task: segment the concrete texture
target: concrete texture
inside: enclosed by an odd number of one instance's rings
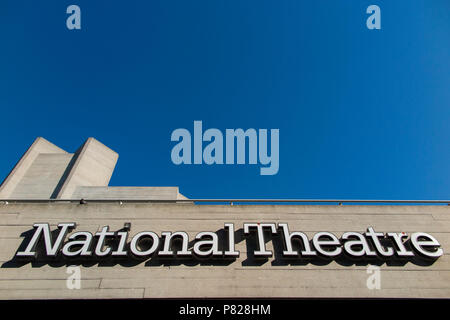
[[[118,154],[93,138],[89,138],[81,148],[75,153],[73,166],[70,168],[70,172],[61,187],[61,188],[56,197],[58,199],[70,199],[78,186],[107,186],[114,170],[118,158]]]
[[[51,187],[51,185],[44,185],[41,190],[36,190],[36,188],[40,188],[39,183],[40,181],[33,182],[33,171],[29,172],[38,157],[43,154],[50,154],[67,155],[67,152],[54,145],[43,138],[38,137],[25,153],[4,181],[0,187],[0,199],[12,198],[16,188],[20,185],[17,196],[28,194],[27,186],[34,190],[29,190],[30,195],[48,194]],[[59,166],[55,173],[50,163],[47,165],[41,162],[38,166],[40,168],[33,168],[40,174],[48,174],[54,176],[59,173]],[[25,181],[21,181],[24,179],[25,177]]]
[[[151,200],[178,200],[187,198],[180,194],[177,187],[107,187],[118,159],[118,154],[95,139],[90,137],[74,154],[68,153],[42,138],[37,138],[5,180],[0,187],[0,199],[26,199],[30,200],[37,199],[84,199]]]
[[[72,158],[72,154],[53,154],[41,153],[36,158],[12,192],[10,197],[16,199],[50,199],[53,193],[61,179],[68,165]]]
[[[175,200],[180,199],[179,196],[178,187],[87,187],[81,186],[83,187],[77,187],[71,198],[80,199],[99,199],[122,200]]]
[[[76,203],[10,204],[0,204],[0,299],[67,298],[144,298],[203,297],[289,297],[450,298],[450,206],[333,205],[197,205],[186,203],[160,204],[151,203],[113,202],[81,205]],[[237,260],[226,263],[185,260],[162,261],[154,258],[141,262],[131,260],[109,263],[77,263],[81,268],[81,290],[70,290],[65,288],[66,266],[74,263],[19,263],[12,259],[23,240],[22,233],[31,230],[34,222],[49,222],[53,230],[59,222],[75,222],[79,225],[75,231],[96,231],[107,225],[113,230],[120,230],[126,222],[131,222],[131,229],[129,238],[140,231],[153,231],[160,235],[162,231],[187,231],[191,241],[199,231],[220,231],[225,222],[233,222],[236,228],[236,249],[242,253]],[[291,231],[304,231],[309,237],[317,231],[331,231],[339,237],[346,231],[364,232],[369,225],[379,232],[427,232],[435,236],[442,246],[445,254],[433,263],[425,263],[421,260],[402,263],[380,263],[381,273],[381,290],[369,290],[366,285],[368,261],[309,261],[286,262],[278,254],[266,261],[256,261],[246,255],[253,250],[250,244],[242,235],[243,222],[287,222]],[[273,239],[267,242],[268,249],[276,251],[273,246],[277,242]]]

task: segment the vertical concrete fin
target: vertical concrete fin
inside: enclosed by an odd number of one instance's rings
[[[64,174],[64,179],[55,192],[54,197],[58,199],[70,199],[74,193],[75,189],[79,186],[108,186],[111,177],[118,159],[118,154],[95,139],[90,137],[77,151],[67,170],[67,174]]]
[[[38,155],[42,153],[63,154],[67,154],[67,152],[53,144],[41,137],[38,137],[28,149],[21,158],[3,182],[0,187],[0,199],[5,199],[9,198],[14,190],[22,179],[26,173],[38,156]]]

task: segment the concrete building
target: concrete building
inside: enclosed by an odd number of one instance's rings
[[[37,138],[0,186],[0,299],[136,298],[245,297],[345,297],[450,298],[450,208],[447,204],[403,205],[267,204],[254,205],[202,204],[179,193],[178,187],[108,187],[109,182],[119,155],[91,137],[72,155],[42,138]],[[302,253],[296,257],[286,257],[286,236],[279,231],[283,224],[289,224],[289,231],[302,231],[311,242],[316,252],[320,249],[315,235],[320,232],[330,232],[343,239],[346,232],[365,233],[370,226],[385,235],[379,238],[382,243],[388,241],[389,233],[399,234],[406,249],[411,254],[356,258],[344,254],[334,257],[304,257],[305,241],[293,249]],[[113,254],[102,257],[95,251],[100,241],[94,234],[108,231],[116,233],[99,250],[106,253],[108,245],[118,252],[122,242],[119,233],[126,234],[127,250],[140,232],[154,232],[161,240],[158,247],[160,251],[167,240],[162,233],[182,231],[189,236],[188,249],[192,251],[201,231],[218,234],[218,254],[206,257],[180,255],[164,256],[157,251],[140,258],[128,253],[116,258]],[[89,254],[69,258],[64,251],[73,234],[81,231],[95,236],[86,248]],[[58,224],[76,222],[76,228],[70,229],[53,256],[49,246],[59,240]],[[256,224],[275,223],[277,233],[265,228],[263,246],[270,255],[257,257],[257,252],[262,250]],[[418,232],[427,233],[438,241],[440,245],[416,245],[424,235]],[[135,252],[150,252],[156,241],[146,242],[135,244]],[[39,238],[38,230],[48,223],[52,232],[47,240],[43,230]],[[178,242],[168,242],[174,252],[181,252]],[[400,252],[392,238],[386,246]],[[231,251],[232,241],[235,246],[234,251],[239,251],[239,256],[225,253]],[[425,255],[432,255],[441,248],[443,253],[431,259]],[[376,248],[367,235],[370,250],[375,252]],[[35,253],[22,260],[24,253],[28,251]],[[333,247],[346,250],[343,242]],[[37,246],[30,246],[36,234]],[[252,233],[247,226],[255,223]],[[426,251],[424,256],[420,254],[421,247]],[[116,244],[108,244],[114,239],[118,238]],[[233,230],[225,224],[233,224]],[[41,227],[32,227],[41,222]],[[107,225],[109,230],[101,231]]]
[[[66,152],[43,138],[37,138],[5,180],[0,187],[0,199],[95,199],[118,199],[127,200],[146,199],[173,200],[186,198],[178,193],[178,187],[107,187],[118,159],[118,154],[95,139],[90,137],[74,154]]]

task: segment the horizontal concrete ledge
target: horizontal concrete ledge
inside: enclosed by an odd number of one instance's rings
[[[17,203],[56,203],[60,202],[65,203],[108,203],[172,203],[207,203],[212,204],[217,203],[222,204],[227,203],[232,205],[236,204],[291,204],[299,203],[306,204],[321,204],[325,203],[344,204],[344,203],[351,204],[361,203],[366,204],[413,204],[434,205],[439,204],[450,205],[450,200],[377,200],[325,199],[178,199],[168,200],[146,199],[73,199],[0,199],[0,204]]]

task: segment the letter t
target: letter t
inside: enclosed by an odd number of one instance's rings
[[[250,232],[250,228],[257,228],[258,240],[258,250],[254,252],[255,257],[272,257],[272,251],[266,250],[266,248],[264,238],[263,228],[270,228],[272,234],[276,234],[276,227],[275,223],[244,223],[244,234],[249,234]]]

